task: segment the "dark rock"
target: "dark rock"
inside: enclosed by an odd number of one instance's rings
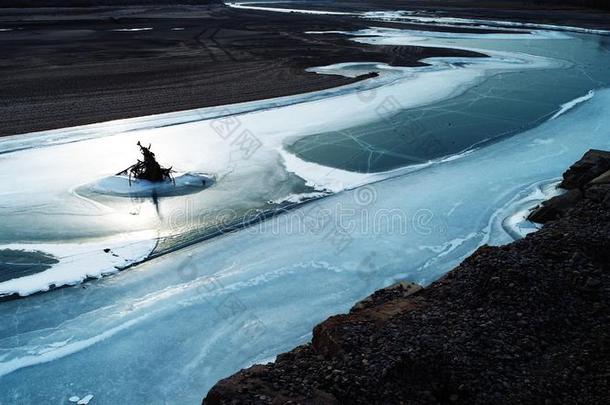
[[[604,173],[590,181],[590,184],[610,184],[610,170],[609,170]]]
[[[604,202],[610,193],[610,184],[592,184],[587,186],[585,193],[585,197],[592,200],[598,202]]]
[[[333,394],[322,391],[318,389],[314,389],[312,395],[312,403],[316,405],[339,405],[340,403]]]
[[[570,190],[576,188],[581,189],[589,182],[610,169],[610,152],[597,150],[591,150],[586,152],[581,159],[570,167],[563,175],[563,180],[559,187]]]
[[[380,303],[389,301],[393,298],[402,297],[406,297],[415,293],[423,288],[418,284],[405,281],[401,281],[377,291],[370,296],[355,304],[353,310],[364,309],[371,306],[379,305]]]
[[[537,223],[545,223],[552,220],[555,220],[564,215],[580,200],[582,199],[582,192],[578,189],[573,189],[554,197],[546,201],[533,210],[528,217],[528,220]]]
[[[585,197],[597,202],[604,202],[610,200],[610,170],[597,177],[585,185]]]

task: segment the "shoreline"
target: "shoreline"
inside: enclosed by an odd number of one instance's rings
[[[493,20],[502,20],[526,23],[559,25],[606,30],[610,29],[610,8],[602,8],[588,7],[560,0],[543,2],[538,2],[502,0],[485,0],[481,1],[463,0],[368,0],[364,1],[344,0],[329,1],[325,0],[309,0],[295,3],[295,8],[312,9],[321,9],[338,12],[353,11],[361,12],[407,10],[415,12],[416,16],[430,16]],[[287,8],[289,3],[277,3],[261,1],[256,1],[257,5],[267,5],[280,8]]]
[[[307,68],[347,62],[377,62],[410,67],[426,65],[420,60],[433,57],[478,56],[473,53],[454,49],[411,46],[379,46],[357,43],[342,35],[309,35],[306,31],[355,31],[372,25],[390,28],[423,29],[432,31],[469,32],[474,28],[464,27],[450,28],[431,24],[417,23],[401,24],[341,15],[306,15],[231,8],[223,5],[213,4],[200,6],[146,6],[87,8],[0,9],[0,28],[8,30],[0,33],[0,44],[7,53],[0,66],[3,101],[0,105],[0,117],[3,121],[0,136],[16,135],[165,113],[266,99],[323,90],[354,83],[363,79],[308,73]],[[384,10],[388,4],[373,0],[357,6],[349,2],[334,3],[297,3],[299,7],[314,7],[323,4],[330,9]],[[438,12],[439,16],[465,16],[464,9],[424,6],[416,2],[393,7]],[[478,8],[470,12],[469,17],[484,16],[510,20],[520,20],[520,12],[511,9],[499,14]],[[610,14],[598,13],[597,27],[610,28]],[[475,31],[481,33],[503,33],[502,27]],[[557,11],[559,21],[569,26],[571,21]],[[544,18],[532,15],[532,19],[544,22]]]
[[[610,249],[610,152],[591,150],[565,172],[561,186],[568,191],[541,204],[533,213],[545,222],[542,229],[510,244],[496,247],[482,246],[455,268],[426,288],[404,281],[379,290],[353,306],[349,313],[333,316],[314,327],[312,341],[280,355],[272,363],[252,366],[220,381],[208,392],[203,404],[256,403],[264,404],[305,403],[335,404],[346,403],[546,403],[606,403],[609,399],[610,381],[604,373],[610,366],[610,355],[604,342],[609,341],[610,278],[607,253]]]
[[[3,121],[0,136],[14,135],[151,115],[301,94],[347,85],[365,79],[307,73],[306,68],[345,62],[377,62],[400,66],[423,66],[422,59],[443,56],[480,56],[475,53],[451,49],[431,49],[416,47],[384,47],[356,43],[340,35],[318,36],[304,33],[308,31],[344,30],[348,31],[366,28],[370,24],[350,17],[332,16],[305,16],[231,9],[225,6],[197,6],[195,14],[190,7],[171,7],[166,17],[158,15],[164,10],[153,7],[141,8],[134,12],[58,9],[56,14],[47,9],[30,9],[31,15],[24,16],[24,10],[0,9],[0,28],[12,29],[0,33],[0,44],[5,50],[5,57],[0,66],[3,102],[0,106],[0,117]]]

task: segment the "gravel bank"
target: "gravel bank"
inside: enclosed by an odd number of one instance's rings
[[[606,404],[610,402],[610,197],[610,183],[610,171],[583,186],[587,191],[594,187],[596,193],[586,192],[556,219],[548,221],[542,230],[514,243],[500,247],[483,246],[459,266],[424,290],[408,284],[396,285],[377,292],[346,314],[331,317],[315,328],[312,342],[279,356],[275,363],[253,366],[217,383],[204,400],[205,404],[565,404]],[[583,167],[599,169],[599,164],[590,165],[591,154],[565,174],[567,180],[574,178],[575,168],[581,179]]]

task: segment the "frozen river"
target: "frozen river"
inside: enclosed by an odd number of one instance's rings
[[[93,404],[197,403],[217,380],[307,341],[313,326],[330,315],[344,311],[376,289],[403,279],[428,285],[481,245],[506,243],[532,228],[518,214],[550,193],[561,172],[590,148],[610,149],[610,37],[605,34],[542,29],[502,34],[453,34],[375,28],[375,18],[402,20],[403,14],[368,15],[372,29],[348,34],[351,39],[381,45],[410,45],[461,48],[485,53],[487,58],[435,58],[426,67],[400,68],[372,63],[345,64],[316,68],[318,74],[356,75],[376,71],[379,76],[349,86],[292,97],[113,122],[0,139],[0,256],[3,260],[0,293],[28,295],[64,284],[68,287],[0,303],[0,404],[67,403],[70,398],[94,394]],[[210,174],[216,182],[201,192],[155,198],[97,193],[93,185],[130,165],[137,156],[136,142],[151,143],[161,163],[183,172]],[[109,275],[80,285],[84,279]]]

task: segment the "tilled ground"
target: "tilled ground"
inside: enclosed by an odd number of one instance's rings
[[[339,86],[359,80],[333,75],[322,75],[306,72],[305,68],[344,62],[375,61],[404,66],[421,65],[420,59],[435,56],[475,56],[480,54],[459,50],[358,44],[341,35],[306,34],[307,31],[356,30],[368,27],[368,23],[351,17],[276,13],[234,9],[214,4],[207,6],[159,6],[33,9],[0,9],[0,49],[2,53],[0,64],[0,136],[189,109],[291,95]]]

